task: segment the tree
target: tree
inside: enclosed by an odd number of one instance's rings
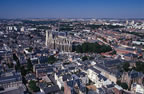
[[[28,52],[32,52],[33,48],[31,47],[29,47],[28,50]]]
[[[82,61],[88,60],[88,58],[89,57],[86,56],[82,57]]]
[[[31,80],[29,83],[29,87],[33,92],[37,92],[40,91],[40,88],[37,86],[35,81]]]
[[[3,91],[5,89],[2,87],[0,87],[0,91]]]
[[[111,53],[113,55],[117,53],[115,50]]]
[[[125,83],[121,83],[121,87],[124,89],[128,89],[128,85]]]
[[[57,59],[52,55],[48,57],[48,63],[53,64]]]
[[[15,62],[16,61],[15,69],[16,71],[20,70],[21,65],[20,64],[18,57],[17,58],[16,54],[13,54],[13,58]]]
[[[13,63],[9,63],[7,64],[9,68],[13,68],[14,64]]]
[[[78,53],[90,53],[88,52],[93,53],[100,53],[112,51],[112,48],[110,46],[106,45],[102,44],[104,45],[100,45],[96,42],[94,43],[90,43],[86,42],[87,43],[83,43],[82,45],[75,46],[73,50],[74,51],[76,51]]]
[[[16,71],[20,71],[21,69],[20,70],[21,66],[19,60],[16,62],[15,69]]]
[[[23,65],[21,68],[21,72],[22,76],[25,76],[27,72],[25,68],[24,67]]]
[[[119,79],[116,83],[124,89],[128,89],[128,85],[125,83],[121,83],[121,81]]]
[[[16,54],[13,54],[13,58],[16,62],[18,60],[18,56],[17,58]]]
[[[135,70],[139,72],[143,72],[144,74],[144,62],[138,61],[137,60]]]
[[[78,53],[83,53],[82,48],[82,46],[80,45],[76,46],[75,46],[73,50],[74,51],[76,51]]]
[[[27,81],[24,76],[23,78],[22,76],[22,81],[25,86],[27,82]]]
[[[29,72],[33,70],[33,66],[31,62],[30,57],[27,61],[27,68]]]
[[[129,70],[130,64],[127,62],[125,62],[123,66],[124,71],[128,72],[130,69]]]
[[[121,86],[121,81],[119,79],[116,83],[120,86]]]
[[[2,56],[0,56],[0,62],[2,60]]]

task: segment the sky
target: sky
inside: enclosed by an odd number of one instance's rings
[[[0,0],[0,18],[144,18],[144,0]]]

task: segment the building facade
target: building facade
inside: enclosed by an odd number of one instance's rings
[[[58,32],[46,31],[46,43],[45,43],[48,48],[53,49],[60,51],[68,52],[72,51],[72,41],[69,37],[68,39],[68,35],[66,33],[62,32]]]

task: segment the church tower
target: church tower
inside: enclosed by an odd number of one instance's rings
[[[48,46],[48,31],[46,31],[46,36],[45,45]]]

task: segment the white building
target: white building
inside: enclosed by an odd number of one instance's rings
[[[108,79],[99,73],[102,73],[98,70],[94,68],[90,68],[89,70],[88,68],[87,75],[88,73],[88,77],[92,82],[96,83],[94,84],[97,88],[101,88],[103,86],[109,85],[113,83]]]
[[[137,93],[140,94],[144,94],[144,86],[134,83],[133,85],[132,83],[131,90],[132,91],[137,94]]]

